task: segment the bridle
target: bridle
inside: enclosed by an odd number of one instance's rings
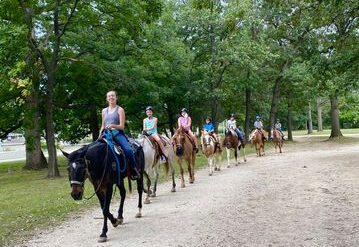
[[[96,194],[99,190],[101,186],[107,170],[107,166],[108,152],[109,148],[107,144],[106,146],[106,154],[102,163],[103,166],[104,164],[104,168],[100,182],[97,187],[94,193],[89,197],[84,197],[84,199],[89,200],[96,195]],[[79,185],[83,188],[83,192],[85,190],[84,185],[84,184],[86,177],[85,178],[83,182],[82,182],[74,180],[70,180],[70,185],[75,184]],[[80,159],[83,159],[85,164],[86,164],[86,172],[90,178],[90,176],[88,170],[88,163],[87,159],[83,158]],[[105,162],[106,160],[106,164]]]

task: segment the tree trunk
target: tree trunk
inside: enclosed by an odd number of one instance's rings
[[[270,120],[268,128],[268,134],[270,138],[271,136],[271,129],[274,127],[276,114],[277,112],[278,105],[280,94],[280,85],[283,79],[283,72],[287,66],[288,65],[288,61],[286,61],[282,64],[279,75],[275,81],[273,88],[272,95],[272,100],[270,114]]]
[[[246,107],[245,118],[245,124],[244,129],[246,137],[247,142],[249,137],[250,131],[250,121],[251,103],[251,89],[248,87],[246,87],[245,94],[245,98],[246,102],[245,103]]]
[[[318,131],[323,131],[322,118],[322,113],[321,98],[319,97],[317,97],[317,119],[318,127],[317,131],[320,132]]]
[[[41,148],[41,144],[40,117],[38,105],[38,97],[37,93],[33,91],[27,96],[25,104],[25,108],[24,125],[23,125],[25,132],[26,157],[26,162],[23,168],[27,170],[34,169],[41,169],[47,167],[47,162]]]
[[[47,71],[48,81],[47,79],[46,101],[46,137],[48,153],[49,156],[48,161],[48,177],[59,177],[60,175],[57,162],[57,157],[55,140],[54,117],[53,115],[54,113],[53,94],[55,81],[54,77],[54,73],[52,69],[51,71]]]
[[[292,108],[292,104],[291,93],[288,98],[288,102],[287,117],[287,125],[288,135],[288,139],[289,141],[293,141],[293,132],[292,134],[293,128],[293,121]]]
[[[311,113],[311,104],[310,101],[308,105],[307,118],[308,132],[306,133],[311,134],[313,133],[313,125]]]
[[[331,107],[331,133],[330,138],[339,137],[343,136],[340,129],[339,113],[338,106],[338,101],[337,96],[332,96],[330,97]]]
[[[95,141],[96,141],[99,135],[99,124],[97,112],[97,108],[95,104],[91,104],[90,109],[90,128],[92,135],[92,140]]]
[[[212,123],[214,123],[215,129],[216,134],[218,132],[219,116],[219,103],[217,95],[212,98],[212,102],[211,113]]]

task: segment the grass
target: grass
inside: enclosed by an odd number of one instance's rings
[[[293,131],[293,136],[308,135],[308,136],[325,135],[330,136],[331,130],[329,129],[324,130],[319,132],[317,130],[313,130],[313,133],[309,135],[307,134],[307,130],[299,130]],[[356,129],[341,129],[341,131],[343,135],[350,134],[359,134],[359,128],[354,128]]]
[[[32,232],[40,228],[44,229],[58,224],[73,212],[86,208],[98,202],[96,200],[75,202],[70,196],[70,188],[66,172],[64,159],[60,159],[59,169],[63,177],[52,179],[46,178],[47,170],[33,171],[22,171],[24,162],[17,162],[5,163],[0,165],[0,206],[1,210],[0,215],[0,246],[9,245],[13,243],[17,240],[30,237]],[[88,182],[86,188],[88,195],[93,190]]]

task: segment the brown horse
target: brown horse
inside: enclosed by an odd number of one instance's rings
[[[273,141],[275,148],[276,153],[277,151],[277,147],[279,147],[279,150],[281,154],[282,152],[283,142],[282,135],[279,130],[275,129],[273,129]]]
[[[249,140],[251,141],[252,145],[255,145],[257,156],[260,156],[265,155],[264,146],[264,141],[262,133],[258,130],[257,129],[251,133]],[[262,155],[261,150],[263,150],[263,154]]]
[[[237,166],[240,162],[237,157],[238,157],[238,149],[239,151],[242,147],[243,149],[244,162],[248,161],[246,160],[246,156],[245,147],[246,143],[245,140],[241,141],[240,140],[237,134],[234,130],[226,128],[225,133],[225,138],[223,142],[223,146],[226,147],[227,155],[227,166],[229,169],[230,165],[230,149],[232,148],[234,149],[235,165]]]
[[[195,179],[194,176],[194,172],[196,153],[189,135],[185,131],[181,126],[180,128],[176,130],[172,138],[172,144],[176,155],[180,170],[181,186],[184,189],[185,185],[183,173],[182,160],[184,159],[187,163],[188,167],[189,179],[189,183],[194,183]]]
[[[221,163],[220,162],[216,163],[216,159],[222,152],[221,144],[218,136],[219,146],[220,147],[216,147],[216,142],[215,138],[205,131],[202,131],[202,139],[201,137],[202,151],[205,156],[206,156],[208,163],[209,170],[209,174],[211,177],[213,173],[213,169],[215,171],[220,171],[221,167]]]

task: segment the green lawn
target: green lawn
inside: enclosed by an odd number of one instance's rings
[[[315,129],[311,135],[310,133],[310,137],[312,134],[313,136],[318,135],[327,135],[329,138],[331,131],[330,129],[327,129],[319,132],[316,130]],[[355,128],[357,129],[341,129],[341,131],[343,135],[350,134],[359,134],[359,128]],[[295,130],[297,131],[293,131],[293,136],[296,137],[294,136],[308,135],[307,132],[307,130]]]
[[[4,163],[0,164],[0,242],[0,246],[7,245],[30,237],[35,230],[44,229],[55,226],[66,220],[71,213],[87,209],[93,206],[99,206],[96,196],[90,200],[74,201],[70,195],[70,188],[66,170],[66,161],[63,157],[59,157],[59,167],[62,177],[55,179],[50,179],[46,178],[47,170],[33,171],[23,171],[24,161]],[[196,162],[196,170],[204,167],[207,163],[205,157],[199,153]],[[93,192],[92,186],[88,180],[85,184],[85,196],[89,197]],[[176,180],[177,186],[180,184],[178,179],[178,166],[176,163]],[[164,181],[170,179],[163,176],[163,171],[159,181]],[[255,151],[248,145],[247,150],[247,154]],[[224,161],[226,157],[225,151],[222,156]],[[241,159],[243,158],[241,153]]]

